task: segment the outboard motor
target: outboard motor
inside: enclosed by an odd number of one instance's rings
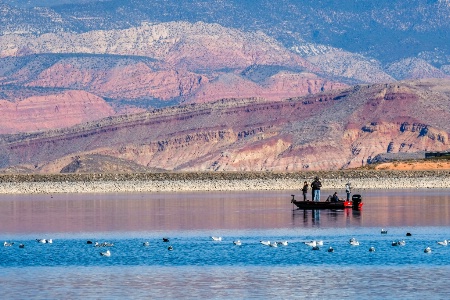
[[[359,209],[360,207],[361,201],[362,203],[362,198],[360,194],[356,194],[352,195],[352,208],[355,209]]]

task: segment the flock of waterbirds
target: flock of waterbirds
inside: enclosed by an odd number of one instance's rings
[[[324,245],[322,240],[312,240],[304,242],[305,245],[310,246],[312,250],[320,250],[320,247]],[[288,245],[288,241],[278,241],[274,242],[261,240],[260,244],[267,246],[274,247],[278,247],[279,245],[286,246]],[[391,243],[392,246],[405,246],[407,241],[403,240],[398,240]],[[359,241],[355,238],[351,238],[348,243],[352,246],[358,246],[360,245]],[[442,241],[438,241],[437,244],[443,246],[448,246],[448,240],[444,240]],[[431,253],[431,247],[428,246],[424,249],[424,253]],[[222,241],[222,237],[215,237],[211,237],[213,241]],[[239,246],[243,243],[239,240],[236,240],[232,243]],[[329,252],[334,252],[334,248],[331,246],[326,250]],[[375,252],[375,247],[371,246],[369,249],[369,252]],[[387,230],[381,228],[381,234],[387,234]],[[405,235],[409,237],[413,235],[408,232]]]
[[[272,242],[268,240],[261,240],[260,244],[271,247],[288,246],[288,241],[278,241]],[[302,242],[309,247],[313,250],[320,250],[320,247],[324,244],[322,240],[313,240]],[[108,242],[93,242],[88,239],[87,244],[91,244],[95,247],[113,247],[115,244]],[[405,246],[406,244],[405,240],[398,240],[391,243],[392,246]],[[43,244],[52,244],[54,240],[50,239],[36,239],[37,242]],[[348,242],[351,246],[358,246],[360,245],[359,241],[355,238],[351,238]],[[107,257],[111,257],[111,252],[108,248],[108,250],[99,252],[101,256]],[[215,242],[221,242],[223,239],[219,236],[211,236],[211,240]],[[442,241],[437,241],[437,244],[441,246],[447,246],[449,242],[447,239]],[[3,245],[5,247],[10,247],[14,245],[14,242],[9,242],[5,241]],[[242,244],[241,240],[234,240],[233,244],[237,246],[241,246]],[[432,247],[428,246],[424,249],[424,253],[431,253],[431,248]],[[141,244],[145,247],[150,247],[150,242],[146,241]],[[170,242],[169,238],[164,237],[161,241],[168,243]],[[334,252],[334,248],[331,246],[326,250],[329,252]],[[369,252],[375,252],[375,247],[371,246],[369,249]],[[387,234],[387,230],[381,228],[381,234]],[[170,251],[174,250],[173,246],[171,245],[166,249]],[[23,248],[26,246],[23,243],[19,244],[19,248]],[[412,234],[408,232],[405,236],[412,236]]]
[[[105,242],[93,242],[89,240],[85,243],[95,246],[93,247],[113,247],[115,243]],[[36,239],[37,242],[43,244],[52,244],[54,240],[50,239]],[[101,256],[109,257],[111,256],[111,252],[108,248],[108,250],[99,252]],[[16,243],[12,242],[4,241],[3,246],[6,247],[11,247]],[[145,242],[144,241],[143,246],[150,246],[150,242]],[[169,242],[169,238],[163,238],[163,242]],[[19,248],[25,248],[25,245],[21,243],[20,245],[19,243]],[[167,250],[173,250],[173,246],[169,246]]]
[[[39,243],[46,244],[52,244],[53,242],[53,240],[51,239],[37,239],[35,240]],[[5,246],[3,247],[10,247],[14,245],[16,243],[12,242],[9,242],[5,241],[3,245]],[[21,243],[20,245],[19,243],[19,248],[25,248],[25,245]]]

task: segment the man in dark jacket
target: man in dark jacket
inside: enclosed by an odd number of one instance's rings
[[[334,193],[331,199],[331,202],[339,202],[339,197],[337,196],[337,192],[334,192]]]
[[[314,181],[311,184],[311,186],[313,194],[313,201],[317,201],[316,202],[320,201],[320,189],[322,186],[322,185],[318,177],[315,177]]]
[[[305,181],[303,186],[301,190],[303,195],[303,201],[306,201],[307,199],[307,193],[309,186],[307,182]]]

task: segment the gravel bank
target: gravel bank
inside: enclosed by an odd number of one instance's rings
[[[309,182],[317,175],[321,178],[324,190],[332,189],[342,190],[346,182],[351,182],[354,191],[366,189],[397,189],[426,188],[450,188],[450,171],[385,171],[359,170],[357,171],[304,172],[298,173],[241,173],[237,172],[229,173],[149,173],[127,174],[64,174],[42,175],[0,175],[0,194],[39,194],[62,193],[111,193],[134,192],[175,192],[198,191],[245,191],[276,190],[293,190],[300,189],[305,180]]]

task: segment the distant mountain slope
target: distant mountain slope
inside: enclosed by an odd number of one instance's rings
[[[118,113],[136,108],[161,107],[187,102],[205,102],[225,98],[258,97],[277,100],[335,89],[362,82],[390,82],[396,79],[439,77],[449,77],[445,73],[430,65],[422,59],[406,59],[392,64],[385,68],[378,61],[336,48],[308,43],[288,49],[276,40],[260,32],[247,32],[207,23],[170,22],[157,24],[144,23],[137,27],[117,30],[94,30],[83,33],[58,32],[38,35],[8,34],[0,37],[0,52],[4,57],[0,59],[0,84],[15,85],[17,89],[33,87],[47,89],[80,90],[92,93],[108,101]],[[17,101],[11,94],[11,101]]]
[[[177,70],[161,67],[159,62],[149,58],[137,56],[103,55],[87,54],[42,54],[17,57],[9,57],[0,59],[0,80],[3,84],[14,85],[17,89],[21,86],[25,89],[32,87],[50,91],[65,89],[81,90],[96,94],[117,106],[124,105],[132,105],[145,108],[152,106],[161,106],[173,105],[190,97],[202,81],[205,83],[209,80],[204,76],[184,70]],[[11,101],[15,99],[10,95]]]
[[[446,78],[450,77],[443,71],[446,69],[440,70],[432,66],[432,65],[421,59],[415,58],[407,58],[391,64],[386,67],[386,71],[390,73],[395,79],[400,80],[409,79],[432,78]]]
[[[19,92],[24,97],[17,101],[8,101],[8,94],[13,93],[15,98],[18,92],[13,89],[12,91],[6,87],[0,87],[0,134],[11,133],[41,131],[71,126],[90,121],[98,120],[115,114],[114,109],[101,98],[89,93],[82,91],[69,90],[57,91],[48,91],[27,96],[23,91]]]
[[[266,0],[242,1],[233,0],[225,1],[109,0],[20,1],[6,0],[0,6],[0,84],[15,85],[17,89],[33,87],[47,89],[78,90],[94,94],[106,100],[118,113],[188,103],[212,101],[226,97],[259,97],[278,100],[361,83],[383,83],[398,80],[428,78],[445,78],[450,76],[450,26],[448,1],[413,0],[406,3],[400,0],[370,0],[330,1],[283,0],[275,2]],[[10,101],[16,101],[21,97],[10,94]]]
[[[328,45],[375,58],[385,64],[408,57],[415,57],[422,52],[444,52],[447,56],[450,52],[448,41],[450,38],[450,6],[447,0],[413,0],[409,1],[397,0],[364,0],[330,1],[285,0],[277,1],[261,0],[241,1],[237,0],[221,1],[204,1],[200,0],[178,1],[156,0],[151,1],[141,0],[127,1],[123,0],[59,1],[15,1],[7,0],[1,7],[2,33],[21,32],[29,32],[35,34],[66,31],[77,32],[87,32],[93,30],[122,29],[139,26],[142,22],[159,23],[177,21],[215,23],[225,27],[249,31],[260,31],[278,40],[288,47],[295,46],[300,42],[307,42]]]
[[[366,82],[374,83],[394,81],[394,78],[390,75],[391,73],[385,71],[382,66],[378,61],[364,57],[364,56],[336,49],[330,49],[324,53],[309,55],[306,58],[308,61],[328,74],[332,74],[333,78],[340,78],[348,80],[353,79],[355,83]]]
[[[125,55],[142,56],[164,61],[172,66],[185,67],[192,71],[203,70],[219,70],[223,68],[240,68],[255,64],[265,64],[299,66],[305,67],[309,65],[305,60],[289,51],[276,40],[260,32],[246,32],[224,27],[217,24],[206,23],[170,22],[153,25],[146,23],[140,26],[121,30],[97,30],[79,34],[73,33],[52,33],[36,36],[27,36],[16,34],[11,34],[0,36],[0,56],[51,53],[65,54],[72,53]]]
[[[223,55],[211,60],[200,58],[211,44],[228,43],[227,39],[217,39],[220,35],[208,29],[212,23],[233,32],[246,32],[246,40],[263,36],[269,37],[289,49],[303,48],[307,45],[318,48],[340,49],[341,54],[323,52],[319,55],[327,55],[332,63],[325,70],[334,76],[341,76],[365,82],[379,82],[393,75],[360,76],[362,72],[370,75],[376,65],[383,66],[411,58],[419,58],[438,69],[450,65],[450,18],[450,7],[447,0],[416,0],[405,2],[401,0],[352,0],[343,2],[327,1],[285,0],[276,2],[264,0],[244,1],[202,1],[198,0],[180,1],[154,0],[150,3],[144,0],[126,1],[121,0],[51,1],[40,1],[31,2],[7,1],[0,8],[0,35],[43,36],[49,51],[54,52],[52,38],[46,34],[66,35],[69,51],[73,36],[68,34],[79,33],[81,38],[87,37],[84,33],[105,31],[104,37],[97,35],[100,43],[119,37],[115,33],[122,31],[133,36],[146,23],[156,26],[160,24],[211,24],[204,28],[204,33],[196,36],[188,32],[184,32],[185,44],[191,49],[193,42],[199,45],[197,57],[187,56],[183,62],[193,68],[196,64],[228,62],[231,58],[240,59],[235,55]],[[104,45],[94,51],[112,54],[123,48],[121,39],[113,47]],[[20,49],[3,49],[3,55],[28,54],[26,47]],[[158,30],[154,30],[149,41],[145,36],[137,40],[136,44],[144,45],[158,35]],[[341,55],[352,70],[344,71],[338,61]],[[87,38],[82,52],[95,53]],[[171,43],[163,42],[158,45],[153,41],[152,45],[161,50]],[[304,57],[317,56],[317,50],[306,52]],[[20,38],[16,36],[10,45],[20,44]],[[183,46],[172,50],[183,51],[187,46]],[[315,62],[323,66],[327,59],[319,61]],[[238,41],[235,36],[231,34],[232,39]],[[130,49],[130,55],[137,49]]]
[[[338,169],[360,166],[380,153],[387,153],[449,150],[450,80],[435,79],[387,84],[361,85],[339,91],[334,91],[282,101],[262,101],[258,99],[231,99],[210,103],[160,109],[152,112],[109,118],[100,122],[88,123],[67,129],[32,134],[2,135],[0,143],[3,167],[26,165],[35,165],[37,170],[42,170],[56,160],[77,155],[98,154],[126,159],[144,166],[169,170],[202,171],[206,170],[241,171],[262,171],[267,170],[280,171]],[[53,168],[53,172],[61,171]]]
[[[172,22],[154,25],[146,24],[131,29],[102,31],[91,31],[83,34],[71,33],[52,33],[36,36],[26,36],[15,34],[0,36],[0,51],[6,57],[0,58],[0,84],[15,86],[18,93],[23,89],[35,88],[47,90],[51,93],[55,90],[79,90],[92,93],[106,100],[120,113],[135,108],[161,107],[187,102],[205,102],[225,98],[260,97],[277,100],[333,89],[345,87],[346,85],[334,80],[308,61],[284,47],[277,41],[259,32],[254,33],[225,28],[216,24]],[[20,100],[20,95],[10,94],[8,99],[13,102]]]

